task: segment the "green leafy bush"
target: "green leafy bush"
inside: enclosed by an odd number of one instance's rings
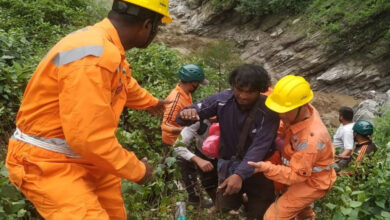
[[[328,34],[327,42],[331,45],[332,49],[336,49],[341,52],[347,52],[356,51],[362,48],[362,46],[369,45],[383,38],[385,47],[389,45],[390,41],[387,37],[390,30],[390,1],[364,0],[366,1],[354,0],[345,1],[329,0],[315,0],[310,6],[307,11],[307,17],[309,21],[309,28],[316,30],[321,30]],[[385,53],[389,51],[388,47],[383,53]]]
[[[285,13],[285,12],[293,14],[303,11],[310,4],[311,0],[274,0],[270,1],[264,0],[239,0],[238,7],[237,5],[237,10],[246,15],[252,17],[257,16],[261,16],[269,14]]]
[[[128,149],[136,153],[139,158],[147,157],[155,169],[155,178],[145,186],[140,186],[125,180],[124,179],[122,189],[129,216],[133,219],[171,219],[174,214],[176,201],[185,199],[185,192],[179,190],[176,183],[180,181],[180,176],[179,171],[176,165],[176,159],[172,152],[172,148],[165,145],[161,139],[161,117],[151,117],[146,111],[125,110],[122,116],[120,124],[117,134],[120,143]],[[182,59],[179,58],[177,53],[163,45],[152,44],[146,49],[134,49],[128,52],[128,58],[132,70],[132,74],[140,84],[158,98],[164,99],[175,86],[179,82],[177,73],[181,65],[190,63],[194,63],[202,66],[205,70],[207,78],[211,80],[211,85],[199,87],[194,96],[194,100],[198,100],[214,93],[218,91],[218,84],[221,89],[226,89],[228,86],[224,83],[227,74],[219,74],[231,69],[233,64],[232,60],[237,58],[231,55],[232,46],[226,42],[222,42],[211,46],[208,50],[204,50],[189,57]],[[192,216],[207,216],[207,213],[192,209]],[[223,57],[217,57],[222,53]]]
[[[54,43],[61,37],[70,32],[99,20],[103,17],[103,13],[106,9],[98,5],[98,1],[93,0],[81,1],[68,0],[64,1],[36,0],[0,0],[0,122],[0,160],[2,161],[5,156],[8,139],[15,127],[15,119],[25,87],[30,77],[40,60]],[[41,219],[33,207],[21,194],[15,187],[10,184],[7,176],[7,172],[1,161],[0,163],[0,219]]]
[[[45,0],[15,0],[11,1],[5,0],[0,0],[0,119],[2,122],[0,125],[0,144],[6,144],[8,138],[11,132],[14,128],[14,121],[20,102],[25,87],[29,78],[40,60],[54,43],[66,34],[77,29],[92,23],[102,18],[106,9],[98,5],[99,1],[91,0],[84,1],[78,0],[55,1]],[[5,152],[0,152],[0,158],[3,158]]]
[[[354,174],[350,176],[339,176],[334,186],[329,193],[315,204],[315,209],[318,215],[318,219],[390,219],[390,213],[390,142],[389,138],[390,128],[389,122],[390,118],[390,110],[384,116],[375,120],[374,133],[373,139],[379,150],[370,158],[366,156],[360,164],[352,162],[347,170]]]

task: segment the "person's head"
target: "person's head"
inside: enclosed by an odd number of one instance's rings
[[[178,73],[178,76],[180,80],[181,84],[185,86],[187,91],[191,93],[195,92],[199,85],[206,85],[209,83],[207,79],[205,79],[205,75],[203,70],[200,66],[193,64],[189,64],[181,67]]]
[[[108,17],[118,32],[120,38],[124,48],[126,50],[130,49],[134,47],[141,48],[146,48],[151,42],[157,34],[158,28],[161,23],[169,23],[172,21],[169,14],[168,7],[168,0],[114,0],[112,8],[108,15]]]
[[[240,108],[245,109],[249,109],[256,101],[260,94],[267,91],[271,84],[271,80],[269,75],[267,71],[263,67],[256,65],[248,64],[240,66],[233,70],[229,77],[229,82],[233,89],[234,96]]]
[[[339,109],[339,119],[340,123],[351,123],[353,119],[353,113],[354,115],[353,109],[349,107],[344,106]]]
[[[279,80],[276,84],[271,94],[267,98],[265,103],[268,108],[275,112],[279,113],[281,119],[284,123],[289,124],[293,124],[298,122],[304,119],[304,115],[301,110],[306,111],[308,103],[312,100],[314,96],[309,84],[303,77],[299,76],[291,75],[287,75]]]
[[[354,125],[352,129],[354,132],[354,136],[355,140],[363,138],[363,139],[370,140],[373,133],[373,126],[371,122],[364,120],[358,120]]]

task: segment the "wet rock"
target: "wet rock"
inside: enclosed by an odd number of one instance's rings
[[[170,0],[172,15],[177,17],[182,26],[175,29],[184,29],[184,34],[193,34],[199,36],[232,41],[236,44],[238,51],[245,62],[259,64],[267,68],[274,78],[278,79],[288,74],[295,74],[304,76],[311,82],[312,88],[318,91],[342,93],[365,99],[372,98],[371,90],[381,93],[385,93],[390,90],[390,61],[383,53],[383,49],[389,46],[383,42],[373,42],[367,53],[359,56],[353,56],[347,51],[343,53],[337,52],[323,44],[325,37],[321,32],[310,34],[300,27],[300,18],[290,21],[291,17],[283,15],[275,15],[265,16],[253,19],[249,19],[233,9],[234,4],[224,4],[221,10],[215,10],[210,1],[198,0]]]
[[[358,105],[354,107],[354,112],[355,112],[353,120],[355,121],[360,120],[366,120],[372,122],[373,122],[374,117],[379,115],[378,109],[380,105],[379,104],[378,102],[372,99],[369,99],[365,100]]]

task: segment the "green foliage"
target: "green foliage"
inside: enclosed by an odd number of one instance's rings
[[[347,1],[329,0],[315,0],[310,6],[307,11],[308,18],[310,27],[315,30],[322,30],[328,33],[328,43],[335,49],[340,52],[349,52],[359,50],[362,46],[371,44],[379,39],[383,39],[389,42],[390,20],[390,1],[386,0],[368,0],[364,1],[356,0]],[[388,47],[384,52],[385,53],[389,51]]]
[[[251,18],[255,17],[259,17],[270,14],[285,13],[289,13],[294,14],[303,11],[306,7],[310,5],[311,1],[309,0],[210,0],[214,7],[218,10],[230,9],[233,8],[243,14]]]
[[[390,112],[387,112],[384,116],[375,120],[375,130],[373,138],[379,150],[369,158],[367,155],[359,165],[353,161],[345,171],[350,171],[354,174],[350,176],[339,176],[334,186],[329,193],[315,204],[315,210],[318,215],[318,219],[389,219],[390,211],[390,182],[390,140],[389,136],[390,128],[389,122],[390,118]]]
[[[161,138],[161,117],[151,117],[146,111],[125,110],[122,116],[120,124],[117,134],[120,143],[128,149],[136,153],[139,158],[147,157],[155,169],[155,176],[153,180],[145,186],[141,186],[124,180],[122,189],[127,208],[129,215],[132,219],[171,219],[174,214],[176,201],[183,200],[185,196],[185,192],[179,191],[176,183],[181,179],[176,164],[176,160],[171,148],[162,143]],[[199,87],[194,96],[200,99],[215,93],[218,86],[220,84],[221,89],[226,89],[228,85],[223,85],[219,82],[225,82],[225,72],[230,71],[233,59],[237,60],[237,57],[231,55],[232,45],[226,42],[221,42],[212,45],[209,49],[201,51],[199,53],[184,59],[179,59],[178,54],[164,45],[151,44],[147,49],[134,49],[128,52],[128,60],[131,65],[133,78],[136,78],[140,85],[145,88],[158,98],[164,99],[175,86],[178,82],[178,71],[181,65],[189,63],[194,63],[202,66],[205,70],[207,78],[211,80],[211,85]],[[207,216],[207,214],[193,210],[193,215],[200,215]]]
[[[251,17],[267,15],[268,14],[272,14],[285,13],[285,12],[294,14],[298,12],[302,11],[310,4],[311,0],[270,0],[272,1],[266,0],[239,0],[237,10],[242,13],[246,15]]]
[[[302,17],[301,27],[306,33],[309,29],[313,33],[319,31],[327,35],[322,43],[329,45],[329,52],[346,53],[352,53],[360,50],[365,46],[364,50],[373,51],[377,57],[389,55],[390,49],[390,0],[290,0],[208,0],[214,7],[216,11],[228,12],[233,9],[239,12],[243,15],[249,18],[257,18],[267,15],[274,14],[283,15],[288,14],[297,15]]]
[[[23,219],[39,219],[33,216],[37,216],[36,215],[35,211],[29,211],[33,209],[32,204],[25,200],[25,199],[20,193],[8,180],[8,172],[4,165],[4,164],[1,160],[0,165],[0,219],[10,220]]]
[[[389,124],[390,116],[390,105],[387,105],[384,110],[383,112],[384,112],[383,116],[380,118],[376,118],[374,122],[374,133],[373,140],[376,144],[380,146],[384,146],[388,143],[390,142],[390,122]]]
[[[70,32],[82,27],[90,24],[102,18],[106,9],[98,5],[99,1],[91,0],[69,0],[61,1],[39,0],[0,0],[0,122],[0,160],[4,159],[7,141],[15,126],[15,117],[27,82],[40,60],[54,43],[61,37]],[[7,176],[7,172],[1,161],[0,166],[0,219],[40,219],[32,206],[20,193],[16,188],[9,183]]]
[[[167,219],[172,217],[176,200],[184,196],[177,192],[177,187],[173,180],[179,180],[179,173],[175,163],[176,159],[172,154],[172,149],[162,143],[160,125],[161,121],[161,117],[152,117],[145,111],[126,110],[122,115],[121,124],[117,134],[120,143],[128,149],[135,152],[139,158],[147,157],[155,170],[153,180],[144,186],[140,186],[134,183],[124,180],[122,186],[122,190],[129,216],[132,219]],[[136,49],[131,50],[128,54],[129,62],[132,67],[132,74],[142,86],[148,90],[157,97],[164,99],[173,88],[178,81],[176,74],[180,67],[180,63],[176,54],[165,46],[154,44],[144,50]]]
[[[222,91],[230,87],[228,81],[228,77],[231,71],[242,63],[238,55],[234,53],[234,44],[230,42],[221,40],[213,43],[204,48],[199,50],[195,53],[189,58],[190,62],[197,63],[204,67],[207,79],[209,79],[210,83],[208,86],[202,87],[198,90],[194,96],[194,99],[198,99],[203,98],[213,93]]]
[[[18,109],[23,92],[28,80],[39,61],[53,44],[66,34],[102,18],[103,12],[107,10],[97,5],[98,1],[90,0],[86,1],[74,0],[59,1],[41,0],[34,1],[30,0],[0,0],[0,119],[2,122],[0,125],[0,143],[3,144],[10,134],[9,133],[14,127],[14,123],[15,115]]]

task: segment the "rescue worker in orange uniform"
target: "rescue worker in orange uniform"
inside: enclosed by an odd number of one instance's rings
[[[324,196],[333,185],[336,180],[336,173],[332,167],[334,155],[334,148],[332,144],[330,136],[318,113],[314,107],[308,103],[313,99],[313,93],[308,82],[303,77],[291,75],[287,75],[277,82],[272,93],[268,97],[266,101],[266,106],[270,109],[278,113],[285,126],[284,139],[284,145],[282,151],[282,157],[283,165],[275,165],[269,162],[249,162],[247,163],[255,167],[255,173],[262,172],[269,179],[288,185],[287,191],[269,207],[264,216],[264,220],[272,220],[276,219],[285,220],[294,218],[301,219],[314,219],[315,215],[311,206],[314,201]]]
[[[164,112],[163,119],[161,126],[162,134],[162,139],[165,144],[172,146],[176,140],[183,128],[176,121],[176,117],[179,112],[186,107],[192,105],[192,95],[197,89],[199,85],[206,85],[210,82],[205,78],[204,70],[199,66],[194,64],[189,64],[181,67],[178,73],[179,80],[179,84],[172,90],[165,100],[172,100],[173,102],[166,105]]]
[[[152,169],[145,160],[139,160],[135,154],[121,147],[115,135],[121,112],[125,106],[135,109],[146,109],[153,113],[162,113],[163,106],[169,102],[159,100],[143,89],[131,75],[129,65],[125,59],[125,50],[133,48],[146,48],[154,38],[161,22],[170,23],[168,0],[114,0],[112,9],[103,21],[70,34],[57,43],[48,53],[39,64],[28,84],[16,120],[17,129],[9,142],[6,164],[10,179],[34,205],[43,218],[51,220],[71,220],[75,219],[92,220],[126,220],[126,213],[121,192],[121,177],[141,184],[151,176]]]

